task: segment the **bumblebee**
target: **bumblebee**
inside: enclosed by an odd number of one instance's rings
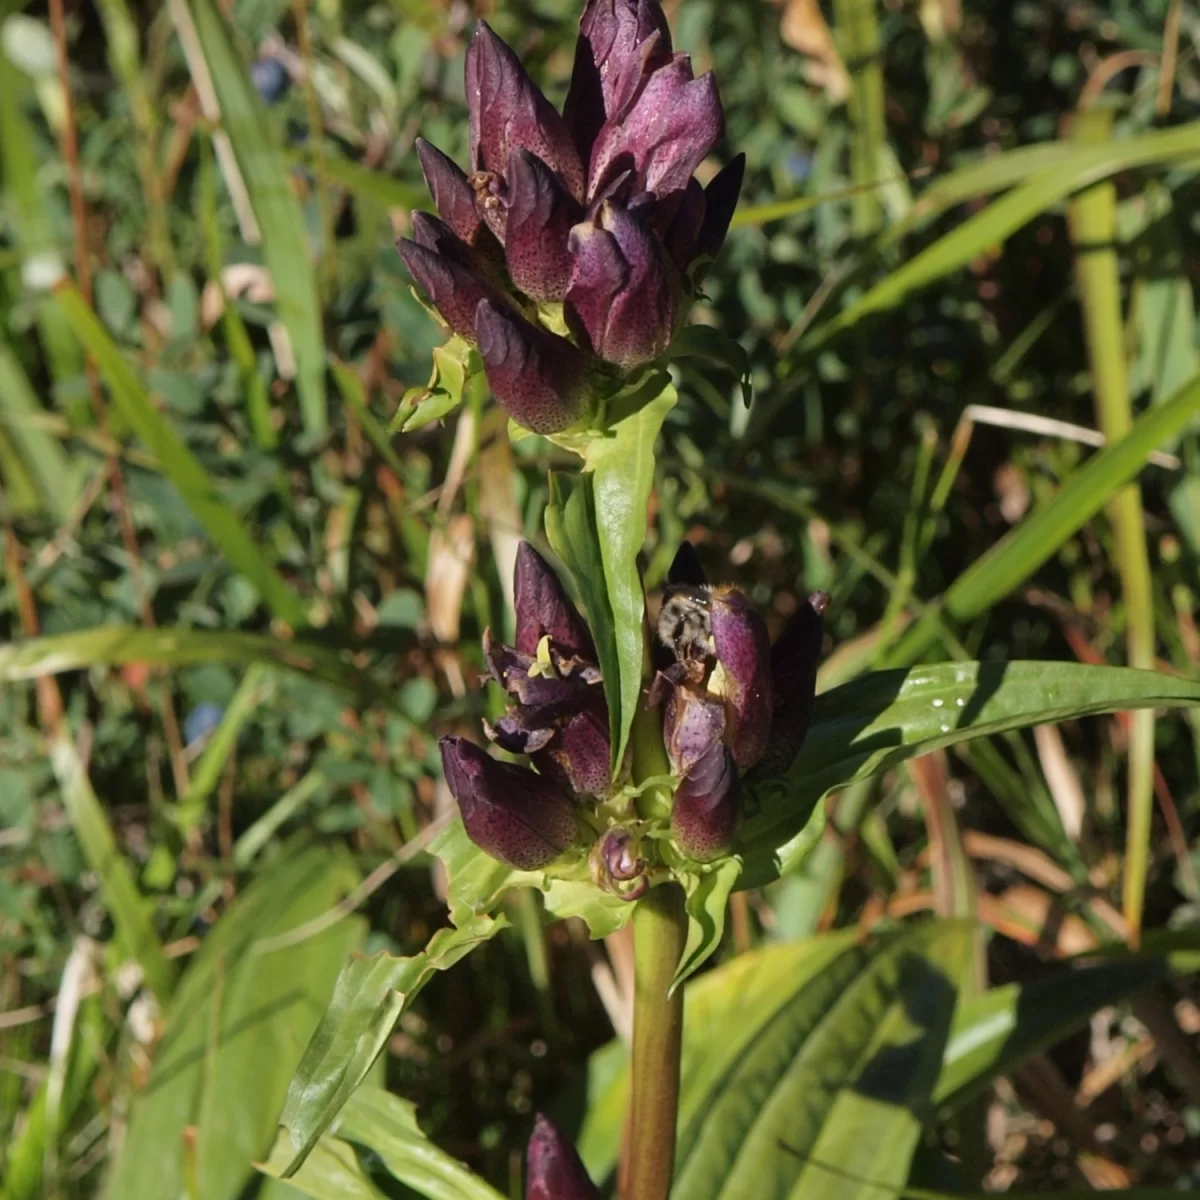
[[[711,593],[709,587],[683,583],[671,583],[665,588],[656,626],[658,638],[666,648],[673,652],[678,661],[683,662],[705,658],[712,654]]]

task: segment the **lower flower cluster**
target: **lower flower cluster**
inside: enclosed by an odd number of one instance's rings
[[[528,758],[530,766],[500,760],[461,736],[441,739],[445,779],[459,806],[468,837],[489,855],[516,869],[534,871],[558,865],[577,870],[586,855],[593,879],[604,889],[633,900],[645,892],[655,865],[643,821],[624,821],[608,802],[620,797],[623,780],[612,775],[609,716],[592,636],[551,567],[525,542],[518,551],[514,583],[516,634],[513,647],[497,643],[485,632],[484,654],[490,676],[510,698],[505,715],[485,727],[489,738],[503,751]],[[741,814],[742,778],[753,769],[757,779],[786,773],[799,750],[811,718],[826,596],[818,592],[802,604],[773,646],[763,620],[741,592],[726,586],[709,587],[693,548],[685,542],[671,567],[657,623],[659,666],[647,700],[662,709],[664,743],[675,783],[669,834],[682,859],[706,863],[730,851]]]

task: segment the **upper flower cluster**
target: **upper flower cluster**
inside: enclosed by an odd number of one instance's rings
[[[547,101],[508,46],[482,21],[466,53],[466,88],[470,128],[470,175],[429,143],[418,140],[419,160],[440,217],[418,212],[413,218],[413,237],[398,244],[406,264],[450,328],[477,347],[495,397],[518,422],[539,433],[559,433],[588,419],[598,391],[663,353],[681,323],[701,274],[724,240],[740,191],[745,158],[738,156],[703,189],[692,175],[723,135],[723,112],[711,72],[695,79],[689,55],[673,52],[667,22],[656,0],[587,0],[570,85],[562,115]]]

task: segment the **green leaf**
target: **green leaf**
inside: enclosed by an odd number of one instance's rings
[[[108,386],[110,396],[123,417],[158,460],[164,476],[172,482],[209,535],[234,566],[254,585],[273,614],[296,629],[307,624],[306,607],[293,585],[285,581],[263,557],[259,543],[234,510],[220,499],[213,480],[150,400],[139,380],[81,295],[70,283],[58,286],[55,294],[78,338],[95,359]]]
[[[741,344],[721,331],[705,325],[688,325],[673,339],[667,357],[672,360],[693,358],[715,363],[731,371],[739,382],[745,405],[750,405],[753,399],[753,388],[749,355]]]
[[[1114,491],[1130,481],[1144,465],[1150,453],[1177,436],[1200,411],[1200,375],[1165,402],[1144,413],[1126,436],[1098,453],[1068,479],[1059,492],[969,566],[948,589],[940,607],[933,606],[900,640],[890,656],[892,662],[915,661],[937,638],[941,613],[966,621],[986,611],[1040,567],[1104,505]]]
[[[0,682],[11,682],[97,666],[144,662],[178,667],[220,662],[244,665],[255,661],[270,664],[322,682],[365,699],[395,703],[390,693],[381,693],[373,682],[350,662],[348,654],[326,645],[301,641],[285,641],[265,635],[235,631],[212,631],[192,629],[153,629],[125,626],[104,626],[95,629],[31,639],[0,645]]]
[[[96,795],[70,736],[65,731],[55,736],[50,748],[50,758],[65,809],[85,860],[100,881],[101,895],[115,927],[117,942],[123,952],[140,964],[147,985],[162,1003],[170,996],[175,975],[174,969],[165,957],[151,918],[150,910],[116,842],[104,808]]]
[[[934,1094],[935,1104],[953,1111],[980,1093],[998,1076],[1008,1073],[1033,1054],[1051,1046],[1086,1023],[1091,1015],[1107,1005],[1115,1004],[1172,975],[1172,965],[1164,955],[1146,955],[1081,967],[1064,967],[1032,983],[1004,985],[965,999],[955,1019]]]
[[[946,234],[869,289],[864,295],[811,333],[799,344],[801,353],[810,354],[836,334],[869,315],[898,305],[909,293],[951,273],[1004,240],[1022,226],[1075,191],[1122,171],[1137,167],[1188,160],[1200,153],[1200,122],[1193,122],[1173,129],[1142,134],[1135,139],[1080,149],[1077,154],[1064,153],[1022,184]],[[907,222],[891,230],[871,249],[874,254],[911,230],[911,225],[929,218],[931,206],[921,198]],[[937,201],[947,194],[962,197],[961,190],[946,188]]]
[[[305,429],[311,435],[323,435],[327,428],[325,384],[325,350],[319,300],[302,210],[293,192],[285,158],[272,133],[268,119],[215,0],[190,0],[189,7],[220,110],[222,127],[232,144],[262,237],[264,261],[272,277],[276,310],[288,333],[296,368],[296,382]]]
[[[428,202],[425,189],[365,167],[346,159],[326,155],[320,166],[325,176],[366,200],[382,204],[388,208],[408,211]],[[293,164],[315,170],[317,166],[315,153],[302,151],[288,151],[285,156]]]
[[[480,371],[477,358],[472,369],[472,347],[456,334],[442,346],[435,348],[432,354],[433,364],[430,379],[425,387],[414,387],[407,390],[395,415],[389,424],[388,431],[414,432],[445,417],[463,402],[464,390],[472,376],[479,378]]]
[[[782,873],[794,838],[801,834],[821,798],[833,790],[888,769],[917,754],[1016,728],[1114,711],[1200,705],[1200,683],[1156,672],[1065,663],[1019,661],[1007,663],[955,663],[867,674],[818,697],[808,736],[783,785],[764,785],[757,794],[761,808],[745,822],[734,848],[746,865],[738,887],[760,887]]]
[[[723,936],[728,899],[742,870],[740,858],[728,857],[708,869],[701,868],[677,872],[677,877],[684,888],[687,928],[684,950],[670,989],[671,993],[691,976],[718,947]]]
[[[550,496],[545,513],[545,526],[550,545],[569,573],[582,602],[597,651],[609,715],[614,771],[620,762],[617,750],[622,718],[622,680],[616,640],[616,629],[607,586],[594,505],[592,476],[554,473],[550,477]]]
[[[283,951],[260,953],[256,944],[326,913],[356,885],[357,875],[346,852],[324,845],[289,854],[260,875],[236,900],[205,940],[177,990],[167,1014],[167,1033],[156,1053],[150,1079],[135,1098],[126,1137],[109,1182],[108,1194],[127,1200],[157,1200],[190,1192],[189,1177],[202,1183],[203,1200],[236,1200],[252,1174],[251,1163],[269,1152],[289,1078],[331,992],[338,967],[365,932],[365,921],[351,917]]]
[[[61,522],[68,520],[79,491],[79,474],[56,438],[36,426],[34,419],[45,414],[20,363],[5,341],[0,338],[0,421],[17,449],[41,507]]]
[[[409,957],[395,957],[382,953],[367,957],[355,954],[345,963],[335,985],[333,997],[320,1020],[288,1088],[287,1099],[280,1121],[290,1137],[294,1156],[280,1174],[288,1178],[296,1172],[360,1084],[383,1047],[398,1018],[436,971],[447,969],[481,943],[491,938],[508,924],[504,919],[478,916],[457,929],[440,929],[423,952]]]
[[[971,926],[958,922],[926,922],[897,935],[863,945],[854,930],[769,947],[743,955],[691,983],[686,991],[675,1194],[693,1200],[711,1197],[753,1196],[773,1200],[799,1195],[820,1200],[895,1195],[904,1184],[922,1126],[933,1114],[932,1098],[960,982],[970,968]],[[621,1129],[601,1104],[595,1119],[590,1114],[579,1139],[597,1176],[613,1169]],[[602,1095],[619,1095],[624,1077],[611,1078]],[[856,1186],[846,1175],[872,1182]]]
[[[645,601],[637,559],[646,540],[647,508],[655,471],[655,445],[665,417],[679,397],[669,381],[656,397],[611,425],[604,435],[591,439],[586,446],[585,469],[590,475],[597,536],[613,627],[620,696],[615,718],[610,704],[610,721],[613,727],[612,748],[614,773],[623,760],[642,685],[645,654],[643,620]],[[610,695],[607,667],[604,663],[606,696]]]
[[[587,924],[592,938],[601,938],[624,926],[632,914],[632,904],[598,889],[590,879],[571,880],[552,878],[545,873],[516,871],[493,859],[471,842],[460,819],[456,819],[435,837],[429,850],[444,863],[447,877],[447,897],[452,923],[464,927],[479,915],[493,912],[506,892],[520,888],[536,888],[544,893],[546,910],[555,920],[578,916]]]
[[[357,1148],[370,1149],[393,1178],[432,1200],[503,1200],[500,1194],[456,1160],[439,1149],[420,1131],[414,1105],[379,1088],[364,1086],[350,1098],[331,1131],[323,1136],[312,1154],[289,1183],[316,1200],[341,1200],[345,1197],[382,1197],[364,1172]],[[268,1161],[262,1168],[271,1175],[280,1176],[293,1154],[286,1133],[282,1130]]]

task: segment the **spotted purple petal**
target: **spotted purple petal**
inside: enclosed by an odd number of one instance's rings
[[[769,634],[761,617],[751,606],[743,594],[731,587],[714,590],[711,607],[711,624],[716,656],[725,676],[723,692],[734,732],[731,747],[738,767],[746,771],[762,757],[770,733],[772,717],[772,690]]]
[[[665,17],[657,0],[590,0],[581,19],[574,66],[563,114],[585,161],[605,120],[620,118],[651,71],[671,60],[671,38]]]
[[[695,257],[710,260],[716,257],[723,244],[738,202],[745,169],[745,154],[738,154],[710,182],[704,193],[705,202],[703,222],[698,233],[695,248]]]
[[[446,252],[421,243],[417,240],[401,239],[396,245],[410,273],[452,330],[473,343],[476,337],[475,326],[476,309],[487,297],[501,304],[505,302],[495,288],[484,279],[482,271],[464,264],[470,248],[458,241],[464,254],[459,260]],[[426,234],[428,227],[417,223],[414,217],[414,233],[418,238]]]
[[[518,548],[514,576],[514,601],[516,621],[516,650],[527,655],[535,654],[542,637],[548,635],[553,646],[566,655],[595,662],[594,645],[589,631],[567,596],[555,572],[528,542],[522,541]]]
[[[527,74],[512,50],[484,22],[480,22],[466,54],[466,92],[469,116],[471,165],[474,171],[502,172],[506,168],[510,150],[521,148],[533,153],[559,175],[569,192],[581,202],[584,194],[584,167],[567,126]]]
[[[571,261],[568,244],[571,228],[583,218],[583,207],[566,192],[553,172],[528,150],[516,149],[510,153],[507,172],[507,212],[504,244],[509,274],[515,286],[533,300],[539,302],[559,302],[565,298],[570,275]]]
[[[491,389],[497,400],[517,422],[538,434],[560,433],[584,419],[591,410],[587,360],[572,343],[533,324],[489,299],[483,299],[475,310],[474,335]]]
[[[679,297],[676,283],[669,274],[664,254],[655,236],[622,206],[610,201],[601,205],[595,221],[578,224],[571,232],[572,269],[566,297],[567,320],[599,356],[626,371],[655,358],[665,350],[672,336]]]
[[[713,745],[682,782],[675,793],[671,815],[671,829],[677,844],[688,857],[701,862],[708,861],[727,851],[732,844],[741,812],[740,789],[737,767],[728,748],[720,743]]]
[[[453,161],[424,139],[417,138],[416,147],[425,180],[440,215],[450,229],[469,246],[475,243],[483,228],[475,207],[475,195],[464,173]]]
[[[445,737],[440,742],[445,778],[460,810],[466,832],[475,845],[503,863],[520,870],[536,870],[544,867],[572,846],[578,830],[570,797],[528,768],[493,760],[482,748],[460,737]]]
[[[590,193],[604,186],[613,174],[633,168],[639,189],[661,194],[683,189],[699,165],[719,141],[724,131],[723,112],[712,73],[694,79],[689,55],[678,54],[652,74],[621,120],[610,120],[599,133],[592,151],[588,176]]]

